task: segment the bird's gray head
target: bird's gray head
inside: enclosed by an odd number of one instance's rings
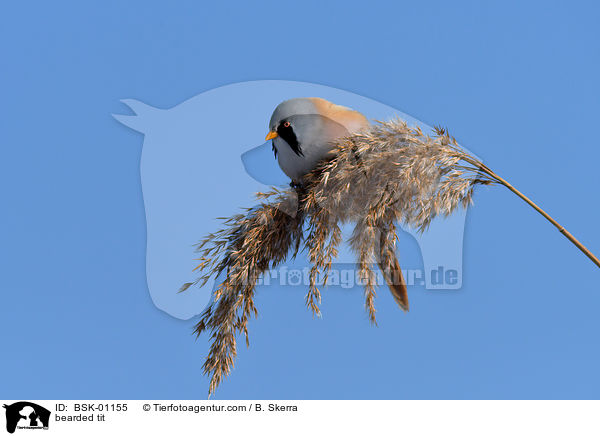
[[[319,113],[311,98],[296,98],[287,100],[279,104],[274,111],[269,122],[269,131],[276,131],[277,128],[281,121],[295,115],[317,114]]]

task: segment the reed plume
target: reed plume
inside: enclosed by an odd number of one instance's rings
[[[331,158],[305,177],[303,185],[283,191],[277,190],[257,194],[260,204],[226,220],[224,228],[207,236],[198,246],[201,276],[193,283],[185,283],[181,291],[196,283],[201,285],[225,272],[225,279],[217,286],[213,300],[202,314],[195,330],[198,336],[205,330],[211,330],[211,347],[203,367],[204,373],[210,375],[209,396],[233,367],[236,354],[236,337],[243,332],[248,346],[248,320],[258,313],[253,301],[256,283],[261,274],[296,254],[303,245],[312,264],[306,305],[315,315],[319,315],[320,291],[317,285],[317,277],[323,277],[324,284],[341,242],[340,224],[347,222],[356,223],[349,243],[357,258],[357,267],[365,288],[365,306],[371,322],[375,323],[375,275],[373,265],[378,264],[400,308],[408,310],[406,287],[396,256],[396,223],[402,223],[424,232],[435,217],[449,215],[458,208],[471,204],[475,185],[499,184],[506,186],[549,220],[600,267],[600,261],[539,207],[482,163],[479,159],[465,151],[445,129],[436,127],[432,135],[425,135],[419,127],[410,127],[400,119],[377,123],[367,131],[340,139]]]

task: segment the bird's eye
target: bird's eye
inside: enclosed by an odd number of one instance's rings
[[[292,125],[291,124],[289,121],[285,121],[283,124],[283,127],[288,128]]]

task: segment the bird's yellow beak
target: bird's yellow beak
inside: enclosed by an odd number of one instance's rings
[[[275,131],[270,131],[266,136],[265,140],[270,140],[275,138],[278,137],[278,133]]]

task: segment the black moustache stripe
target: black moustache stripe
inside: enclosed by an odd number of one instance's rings
[[[288,144],[295,154],[299,156],[303,156],[303,152],[302,152],[300,144],[297,139],[296,135],[291,126],[285,127],[282,122],[277,129],[278,135]]]

